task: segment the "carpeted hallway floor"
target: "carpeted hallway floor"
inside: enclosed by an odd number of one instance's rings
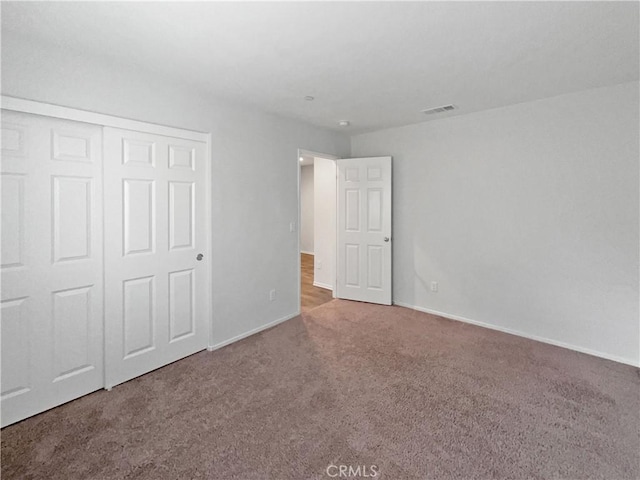
[[[100,391],[2,430],[2,479],[272,479],[276,480],[330,478],[326,470],[329,465],[367,466],[367,473],[383,479],[486,479],[493,478],[640,479],[639,369],[551,346],[405,309],[334,300],[272,329],[211,353],[203,352],[114,388],[112,392]]]

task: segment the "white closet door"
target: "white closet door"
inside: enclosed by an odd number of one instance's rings
[[[2,190],[1,289],[1,399],[2,427],[103,387],[102,200],[101,183],[102,149],[101,127],[39,116],[2,111],[2,152],[1,185]]]
[[[206,253],[206,170],[205,143],[126,130],[105,128],[105,226],[107,234],[105,249],[105,290],[106,384],[108,388],[206,348],[208,341],[208,315],[207,258],[198,257]]]

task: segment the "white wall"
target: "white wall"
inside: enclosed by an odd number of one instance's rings
[[[300,175],[300,206],[301,212],[300,235],[300,249],[302,253],[314,254],[314,165],[301,166]]]
[[[313,127],[294,121],[227,104],[222,101],[199,95],[187,84],[168,80],[128,65],[122,65],[10,36],[3,32],[2,55],[2,94],[150,122],[212,133],[213,257],[213,293],[214,343],[220,343],[297,312],[299,303],[297,295],[298,232],[289,233],[289,222],[297,222],[298,212],[297,178],[299,166],[297,148],[343,155],[349,153],[349,139],[345,136]],[[269,291],[277,288],[277,300],[269,303]]]
[[[352,156],[392,155],[394,159],[394,301],[458,316],[628,362],[639,364],[639,84],[635,82],[460,116],[352,137]],[[429,291],[430,281],[439,281],[439,293]]]
[[[315,157],[314,162],[314,215],[315,219],[314,240],[315,263],[314,274],[314,285],[333,290],[335,278],[336,220],[336,161]]]

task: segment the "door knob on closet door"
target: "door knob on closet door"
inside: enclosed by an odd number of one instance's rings
[[[389,242],[390,240],[390,238],[388,237],[384,237],[384,242]]]
[[[204,255],[201,253],[199,253],[196,258],[198,260],[196,261],[201,261],[203,259]]]

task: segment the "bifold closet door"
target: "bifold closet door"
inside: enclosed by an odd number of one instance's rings
[[[2,427],[103,387],[103,289],[101,164],[102,160],[102,127],[2,110],[2,156],[1,179],[2,198],[1,279],[1,407]]]
[[[104,128],[105,184],[105,298],[106,384],[108,388],[206,348],[208,341],[208,306],[206,242],[206,152],[204,143],[128,130]]]

